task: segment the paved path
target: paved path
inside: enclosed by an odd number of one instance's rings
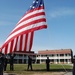
[[[5,75],[9,75],[6,73],[2,74]]]
[[[72,75],[72,72],[68,72],[63,75]],[[9,73],[5,73],[2,75],[8,75],[8,74]],[[11,75],[13,74],[9,74],[10,75]]]
[[[2,75],[14,75],[16,74],[11,74],[5,73]]]
[[[67,72],[69,73],[63,74],[66,75],[72,75],[72,72]]]

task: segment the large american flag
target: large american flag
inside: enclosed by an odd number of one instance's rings
[[[15,51],[26,51],[24,52],[29,51],[30,51],[32,46],[33,39],[34,31],[39,30],[45,28],[47,28],[45,15],[44,6],[44,1],[42,0],[34,0],[32,4],[28,10],[27,10],[25,14],[16,25],[16,26],[12,31],[4,43],[1,49],[2,49],[2,53],[6,54],[11,53]]]

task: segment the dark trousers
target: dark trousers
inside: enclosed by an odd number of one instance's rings
[[[75,67],[73,67],[73,71],[72,74],[75,75]]]
[[[4,67],[4,71],[6,71],[7,64],[5,64]]]
[[[14,69],[14,65],[12,64],[10,64],[10,71],[13,71]]]
[[[0,67],[0,75],[3,75],[3,67]]]
[[[50,68],[49,64],[46,64],[46,70],[49,71],[49,66]]]
[[[29,70],[29,66],[32,71],[32,64],[28,64],[28,66],[27,70]]]

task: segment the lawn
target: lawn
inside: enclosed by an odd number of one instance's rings
[[[7,67],[7,71],[5,72],[9,73],[13,73],[17,75],[42,75],[40,74],[45,75],[62,75],[62,73],[64,73],[72,70],[72,66],[70,65],[64,64],[66,65],[62,64],[51,64],[50,67],[50,71],[48,73],[46,70],[46,65],[44,64],[33,64],[33,71],[27,71],[27,64],[14,64],[14,71],[10,71],[9,67],[10,68],[9,64],[8,63]],[[61,74],[57,74],[60,72]]]

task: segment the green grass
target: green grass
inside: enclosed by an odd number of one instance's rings
[[[7,67],[7,71],[5,72],[12,73],[16,73],[20,75],[22,74],[23,75],[23,74],[28,75],[32,75],[36,73],[40,72],[44,73],[42,72],[46,72],[46,65],[44,64],[33,64],[33,71],[27,71],[27,64],[14,64],[14,71],[10,71],[10,65],[8,63]],[[69,65],[64,64],[66,65],[62,64],[51,64],[50,67],[50,71],[53,72],[61,71],[70,70],[73,68],[71,67],[73,66]]]

